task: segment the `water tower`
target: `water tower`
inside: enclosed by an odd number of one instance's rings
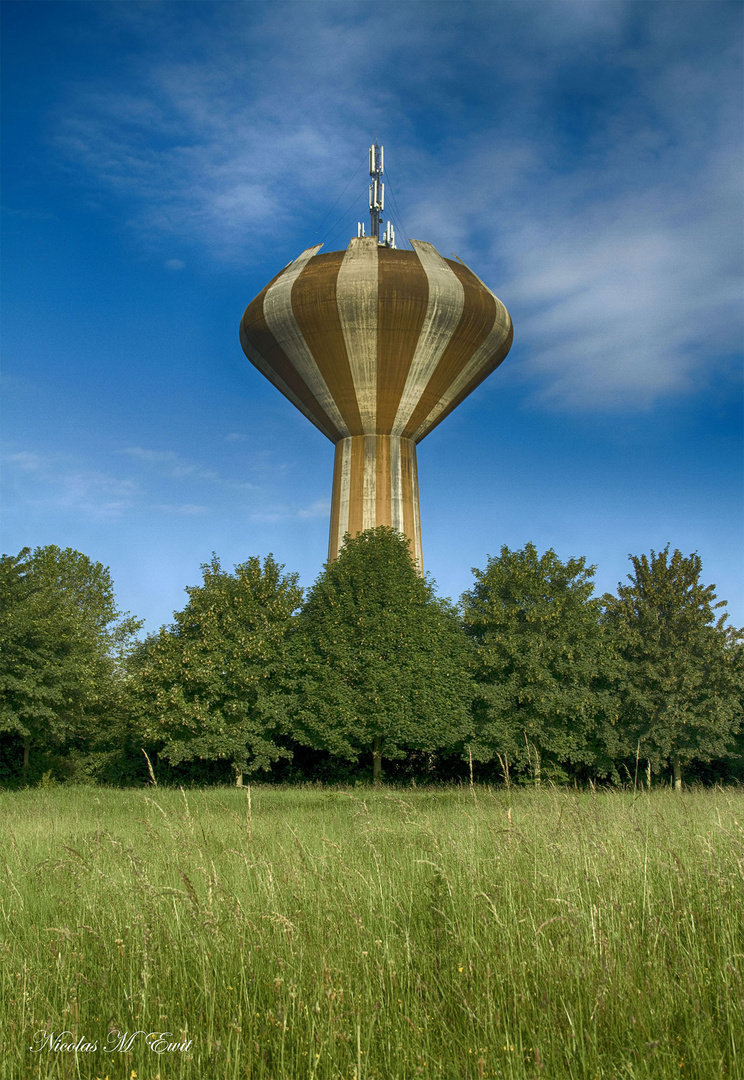
[[[331,507],[329,559],[336,558],[347,532],[352,535],[383,524],[407,535],[420,573],[423,569],[416,456],[416,445],[503,361],[512,343],[512,323],[506,308],[465,264],[442,257],[430,243],[411,239],[412,250],[397,250],[391,222],[379,239],[384,207],[383,148],[375,144],[369,151],[371,236],[361,225],[345,251],[320,253],[321,244],[306,250],[275,277],[246,308],[240,327],[241,346],[249,360],[336,446]]]

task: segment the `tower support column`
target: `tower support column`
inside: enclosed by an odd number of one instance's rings
[[[406,535],[411,541],[411,554],[421,575],[423,571],[416,451],[416,444],[410,439],[392,435],[376,434],[351,436],[336,442],[332,497],[329,548],[329,560],[335,559],[343,545],[343,537],[348,532],[353,536],[365,530],[379,526],[388,526]]]

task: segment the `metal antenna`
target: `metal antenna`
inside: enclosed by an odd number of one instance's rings
[[[381,179],[384,171],[384,148],[376,142],[369,148],[369,174],[373,181],[369,186],[370,236],[374,237],[381,246],[395,248],[395,236],[392,224],[389,220],[383,236],[380,240],[381,215],[384,209],[384,183]],[[364,226],[359,222],[358,227],[358,236],[364,236]]]
[[[384,208],[384,184],[381,180],[384,168],[383,148],[376,142],[369,148],[369,173],[372,178],[372,182],[369,186],[369,202],[371,225],[370,235],[379,241],[379,237],[381,218],[381,213]]]

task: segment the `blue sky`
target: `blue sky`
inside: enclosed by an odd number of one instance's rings
[[[705,583],[715,583],[735,625],[744,625],[742,414],[742,8],[739,2],[494,2],[310,3],[15,0],[3,4],[3,552],[48,543],[76,548],[111,567],[120,605],[147,620],[148,631],[170,620],[214,550],[226,567],[270,551],[309,586],[326,559],[333,446],[243,358],[238,323],[246,304],[280,268],[311,244],[344,249],[366,211],[366,151],[376,132],[385,146],[387,193],[399,239],[414,236],[462,258],[508,306],[515,326],[515,342],[505,364],[418,447],[424,559],[442,594],[457,598],[490,554],[528,542],[597,564],[597,591],[613,590],[629,571],[628,555],[670,546],[701,554]]]

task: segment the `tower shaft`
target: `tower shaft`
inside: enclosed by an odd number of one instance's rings
[[[389,526],[407,536],[411,542],[410,550],[419,572],[423,573],[416,448],[413,439],[387,434],[350,435],[336,443],[332,494],[329,548],[329,560],[335,559],[343,545],[344,535],[348,532],[353,536],[362,531],[379,526]]]

